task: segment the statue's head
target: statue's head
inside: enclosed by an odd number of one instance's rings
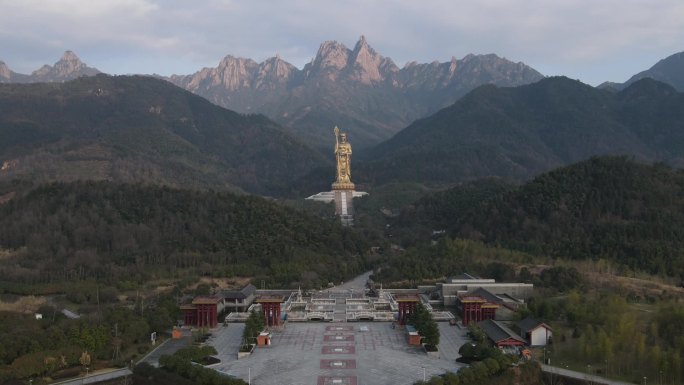
[[[341,133],[340,137],[342,142],[344,142],[342,143],[346,142],[346,133]]]

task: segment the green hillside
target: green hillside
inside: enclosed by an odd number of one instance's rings
[[[160,187],[100,182],[52,183],[19,195],[0,206],[0,255],[4,259],[0,271],[0,280],[28,284],[44,284],[69,280],[95,279],[110,283],[125,280],[141,282],[160,277],[178,277],[187,274],[197,275],[258,277],[277,287],[288,286],[316,287],[351,276],[367,268],[364,253],[369,247],[365,239],[351,229],[343,228],[336,219],[323,220],[257,197],[239,196],[221,192],[201,192]]]
[[[357,176],[361,176],[374,185],[392,181],[408,181],[438,184],[447,184],[493,176],[525,180],[549,170],[599,155],[633,155],[640,159],[665,161],[680,166],[684,155],[684,95],[676,92],[671,86],[648,79],[640,80],[619,93],[602,90],[562,77],[545,79],[533,84],[514,88],[480,87],[452,105],[427,118],[415,122],[392,138],[375,148],[367,157],[367,163],[358,167]]]
[[[595,158],[547,173],[517,188],[498,187],[485,184],[479,189],[458,188],[422,199],[406,209],[394,225],[396,232],[415,232],[420,226],[447,229],[450,236],[476,240],[538,255],[576,259],[604,259],[616,262],[626,268],[646,271],[653,274],[684,277],[684,171],[661,164],[645,165],[623,157]]]
[[[271,195],[289,191],[290,181],[307,174],[311,169],[330,162],[280,130],[280,127],[262,116],[244,116],[216,106],[201,98],[164,81],[148,77],[99,75],[62,83],[40,84],[0,84],[0,159],[0,179],[25,178],[37,181],[66,181],[88,179],[165,184],[170,186],[228,189]]]

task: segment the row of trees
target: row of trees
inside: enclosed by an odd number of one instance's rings
[[[542,385],[542,379],[540,367],[536,362],[529,362],[519,366],[515,372],[509,370],[511,363],[510,359],[504,358],[499,360],[492,358],[488,358],[484,360],[475,362],[471,365],[460,369],[457,373],[448,372],[440,376],[433,376],[427,382],[420,381],[413,384],[416,385],[478,385],[482,384],[495,385],[513,385],[517,384],[534,385]]]
[[[198,365],[186,357],[175,354],[170,356],[165,355],[160,358],[159,362],[162,369],[168,373],[161,376],[154,371],[144,366],[141,370],[145,371],[153,377],[161,377],[169,381],[163,384],[176,384],[174,383],[186,384],[186,381],[177,381],[177,377],[187,380],[191,383],[197,385],[245,385],[246,383],[242,380],[227,376],[215,370],[206,368],[202,365]],[[157,379],[156,383],[162,384]]]

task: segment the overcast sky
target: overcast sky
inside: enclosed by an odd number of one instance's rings
[[[314,57],[321,41],[336,40],[351,48],[362,34],[379,54],[392,58],[399,67],[409,61],[448,61],[453,56],[459,59],[470,53],[479,54],[495,53],[510,60],[524,62],[546,75],[564,75],[594,85],[607,80],[621,82],[670,55],[684,50],[684,0],[467,0],[414,0],[396,1],[350,0],[346,1],[298,0],[0,0],[0,59],[16,72],[29,73],[45,64],[54,64],[65,50],[72,50],[87,64],[110,74],[149,73],[168,74],[190,74],[204,67],[215,67],[221,58],[229,54],[261,61],[277,54],[300,69]]]

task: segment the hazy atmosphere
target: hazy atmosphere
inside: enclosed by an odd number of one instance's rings
[[[400,68],[407,62],[449,61],[452,56],[461,58],[470,53],[478,54],[495,53],[516,62],[521,60],[546,75],[563,75],[595,85],[607,80],[621,82],[665,57],[684,49],[684,3],[678,0],[648,1],[629,0],[581,1],[426,1],[361,1],[329,2],[294,0],[284,1],[180,1],[124,0],[81,1],[77,0],[22,1],[0,0],[0,58],[15,72],[29,73],[43,65],[54,63],[65,50],[72,50],[85,62],[105,72],[114,74],[155,73],[164,75],[193,73],[203,67],[213,67],[227,54],[261,61],[276,54],[300,68],[314,57],[320,42],[333,39],[352,47],[360,35],[365,35],[370,45],[383,55],[392,58]]]
[[[475,0],[344,0],[0,0],[0,385],[388,385],[683,385],[684,379],[684,0]]]

